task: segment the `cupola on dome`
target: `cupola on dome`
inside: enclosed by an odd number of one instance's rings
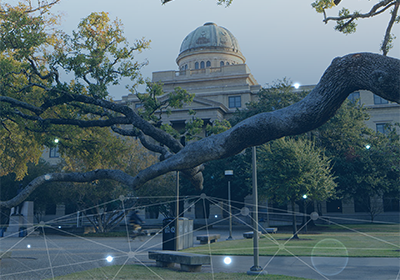
[[[230,31],[223,27],[211,22],[208,22],[189,33],[183,41],[180,48],[180,54],[186,51],[195,49],[200,48],[206,48],[210,47],[219,48],[223,48],[229,51],[240,52],[240,48],[238,43],[236,39]]]
[[[246,62],[242,54],[237,40],[229,30],[216,24],[211,22],[208,22],[197,28],[186,36],[181,45],[179,54],[177,59],[177,63],[180,68],[187,69],[188,62],[191,65],[195,63],[194,61],[200,61],[206,59],[208,61],[217,60],[227,64],[240,64]],[[199,56],[208,55],[208,58]],[[211,66],[218,66],[216,64]]]

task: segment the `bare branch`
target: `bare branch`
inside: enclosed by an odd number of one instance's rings
[[[388,44],[390,43],[391,37],[391,31],[394,24],[397,16],[400,3],[400,1],[397,1],[394,8],[392,12],[392,15],[386,30],[383,42],[382,43],[381,49],[384,55],[386,56],[389,50],[389,48]]]
[[[38,115],[40,115],[43,111],[41,108],[37,107],[25,102],[20,101],[16,99],[6,96],[1,96],[0,94],[0,102],[5,102],[10,104],[14,106],[15,107],[23,108],[28,110]]]
[[[374,5],[368,13],[360,14],[362,13],[353,13],[345,16],[335,17],[325,17],[324,22],[328,24],[328,21],[337,21],[349,19],[364,18],[366,18],[373,17],[382,13],[392,6],[395,5],[398,0],[392,1],[394,0],[384,0]],[[378,10],[378,9],[382,7],[384,7],[382,9]]]
[[[239,153],[245,148],[259,145],[281,137],[300,134],[315,129],[323,124],[332,117],[349,94],[357,90],[368,90],[390,101],[400,103],[400,60],[375,54],[365,53],[357,53],[334,59],[331,65],[325,72],[320,81],[308,96],[294,105],[272,112],[258,114],[239,123],[231,129],[220,134],[211,136],[187,145],[177,154],[140,172],[135,178],[135,186],[141,185],[151,179],[171,171],[182,170],[197,166],[204,162],[229,157]]]

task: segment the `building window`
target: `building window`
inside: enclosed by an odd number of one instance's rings
[[[384,99],[381,97],[374,94],[374,104],[377,105],[384,104],[388,104],[388,100]]]
[[[358,92],[355,92],[351,93],[348,97],[348,99],[350,102],[360,104],[360,93]]]
[[[200,66],[201,69],[204,69],[205,68],[205,64],[204,61],[201,61]]]
[[[185,68],[183,69],[187,70],[188,69],[188,65],[186,64],[185,63]]]
[[[226,65],[230,65],[230,63],[228,62],[226,62]]]
[[[229,97],[229,108],[240,108],[241,106],[241,96],[231,96],[233,97]]]
[[[54,148],[50,148],[49,157],[52,158],[59,158],[60,156],[58,150],[59,152],[58,146]]]
[[[224,66],[224,61],[220,61],[220,67]]]
[[[143,105],[142,103],[141,103],[136,103],[135,106],[136,109],[144,106]]]
[[[389,131],[387,126],[389,125],[386,123],[377,123],[376,126],[376,131],[381,133],[384,134],[388,134]]]
[[[197,62],[195,62],[195,69],[199,69],[199,63]]]
[[[206,67],[211,67],[211,62],[209,61],[206,62]]]

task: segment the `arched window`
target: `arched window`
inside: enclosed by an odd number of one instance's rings
[[[228,63],[227,61],[226,65],[230,65],[229,61]]]
[[[204,61],[201,61],[200,66],[201,69],[204,69],[205,68],[205,64]]]
[[[197,61],[195,64],[195,69],[199,69],[199,63]]]
[[[186,63],[185,65],[185,70],[187,70],[188,69],[188,65]]]
[[[209,61],[206,62],[206,67],[211,67],[211,62]]]
[[[224,61],[220,61],[220,67],[224,66]]]

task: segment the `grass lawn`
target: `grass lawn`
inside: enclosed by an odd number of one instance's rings
[[[61,280],[61,279],[65,280],[102,279],[113,279],[118,280],[123,279],[154,280],[152,279],[175,280],[205,280],[214,279],[218,280],[223,279],[248,280],[254,280],[256,276],[250,276],[245,273],[216,273],[212,275],[209,273],[194,273],[182,272],[169,269],[154,267],[148,267],[136,265],[128,265],[124,266],[112,266],[66,275],[67,276],[56,277],[53,279]],[[305,278],[277,275],[264,275],[257,277],[257,279],[280,280],[307,280]]]
[[[259,239],[259,252],[260,256],[333,256],[366,257],[400,257],[400,244],[399,225],[365,224],[361,225],[331,226],[318,227],[318,232],[314,228],[307,234],[299,234],[300,239],[296,240],[289,240],[292,234],[284,233],[280,233],[264,235]],[[253,255],[253,239],[239,239],[241,240],[223,241],[197,247],[194,247],[184,250],[188,252],[208,254],[211,249],[211,254],[218,255]]]

